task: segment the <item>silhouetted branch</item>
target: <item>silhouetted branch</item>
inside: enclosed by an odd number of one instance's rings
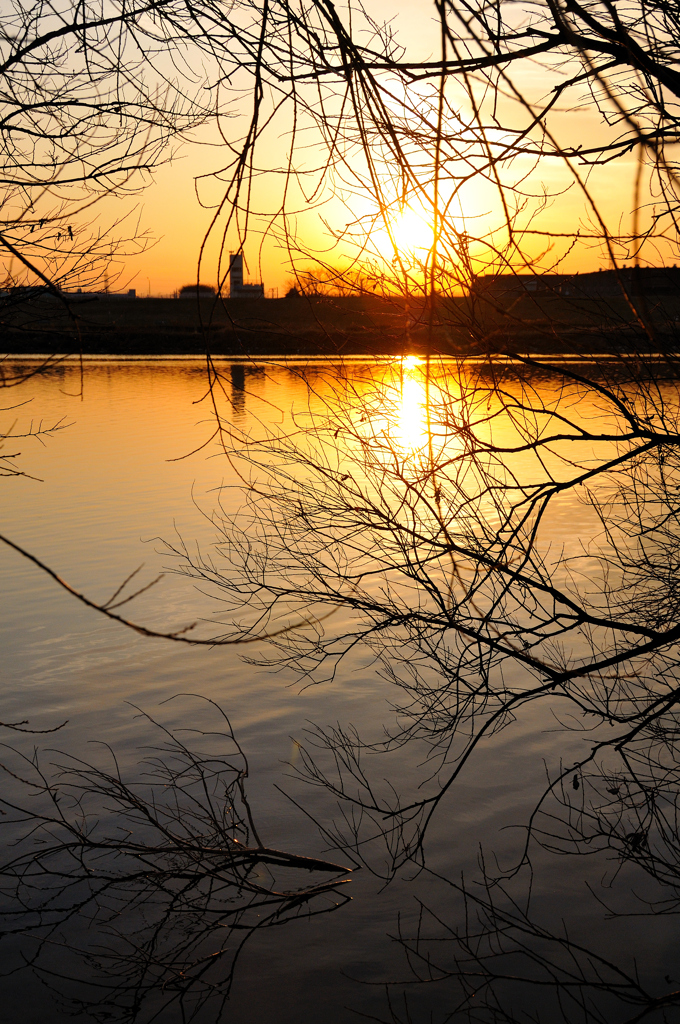
[[[172,730],[143,715],[160,738],[133,770],[124,771],[110,749],[107,767],[54,751],[47,766],[37,753],[4,761],[3,828],[12,835],[12,849],[0,868],[5,942],[19,935],[27,964],[64,1000],[84,1009],[91,1003],[120,1020],[139,1020],[143,1009],[152,1017],[177,1003],[188,1021],[210,1000],[214,1020],[221,1020],[236,961],[247,940],[258,930],[334,909],[350,898],[341,892],[348,870],[336,863],[270,848],[261,841],[246,792],[248,764],[225,715],[212,701],[204,702],[213,720],[207,729]],[[295,879],[300,870],[332,877],[300,886]],[[51,966],[52,951],[58,952],[58,971]],[[191,733],[191,746],[179,733]],[[73,993],[70,983],[77,979],[79,988]]]

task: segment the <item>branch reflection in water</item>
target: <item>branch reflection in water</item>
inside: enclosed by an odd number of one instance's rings
[[[344,671],[322,707],[303,716],[321,723],[304,737],[287,785],[297,803],[324,824],[328,844],[383,878],[404,898],[400,927],[380,919],[407,951],[413,974],[382,965],[382,981],[397,983],[381,1019],[407,1021],[593,1021],[672,1020],[679,1004],[672,965],[677,857],[677,668],[677,384],[640,360],[601,366],[432,363],[428,380],[426,363],[328,366],[225,374],[239,392],[238,408],[217,407],[247,485],[240,514],[229,490],[214,517],[218,543],[203,558],[176,545],[181,572],[214,590],[220,633],[271,638],[269,665],[286,665],[308,684]],[[86,982],[106,1011],[143,1022],[202,1012],[216,1020],[241,937],[294,916],[341,903],[330,862],[330,889],[262,878],[267,850],[256,839],[238,785],[246,769],[225,722],[223,743],[211,740],[214,722],[190,739],[162,733],[159,748],[121,786],[116,768],[49,755],[50,768],[41,775],[33,762],[5,762],[36,796],[18,802],[28,815],[7,814],[9,828],[34,829],[4,874],[6,908],[41,977],[86,1009]],[[390,705],[343,704],[361,647],[381,670]],[[281,423],[270,412],[276,399],[267,377],[279,373],[308,388],[309,404]],[[228,875],[225,832],[247,847],[242,870]],[[216,803],[201,825],[191,808],[206,787]],[[520,825],[508,841],[488,807],[505,801],[504,825]],[[29,844],[48,829],[56,860]],[[266,870],[297,871],[300,858],[266,863]],[[365,1013],[376,1004],[358,993],[354,1005]],[[486,849],[476,872],[473,861],[479,837]],[[404,443],[409,409],[416,443]],[[430,428],[426,445],[418,443],[423,420]],[[518,766],[532,761],[531,780]]]
[[[540,1005],[543,1020],[634,1020],[671,1013],[680,1001],[671,979],[640,982],[632,949],[625,965],[613,958],[532,915],[529,895],[537,886],[534,874],[522,900],[508,890],[509,910],[496,900],[508,878],[519,886],[525,872],[565,846],[576,856],[596,851],[615,852],[622,869],[607,879],[629,893],[616,914],[640,913],[632,895],[637,874],[663,888],[640,897],[650,914],[672,905],[677,859],[677,672],[680,665],[676,572],[680,531],[680,412],[674,362],[640,356],[588,365],[558,359],[427,364],[421,386],[418,365],[383,367],[310,384],[316,404],[297,431],[265,435],[236,449],[248,482],[242,514],[214,516],[224,565],[175,549],[183,574],[213,584],[232,637],[271,636],[270,666],[288,666],[306,683],[330,680],[359,644],[367,648],[394,689],[393,714],[377,737],[345,724],[310,728],[294,773],[338,801],[341,811],[325,834],[330,843],[389,880],[417,867],[428,870],[427,837],[499,733],[517,729],[545,705],[558,737],[550,738],[551,776],[524,824],[525,838],[510,869],[481,870],[482,897],[448,879],[464,900],[462,930],[436,916],[459,944],[483,939],[493,952],[478,954],[473,972],[489,996],[484,1006],[476,990],[450,1006],[443,1020],[479,1011],[479,1020],[523,1020]],[[512,935],[510,954],[531,968],[514,979],[526,988],[519,1018],[503,993],[510,968],[489,969],[489,955],[505,955]],[[404,942],[427,965],[431,960],[421,933]],[[572,980],[550,952],[559,946],[571,961]],[[462,979],[458,955],[439,975]],[[481,911],[484,927],[469,919],[472,903]],[[550,984],[554,1006],[536,994]],[[652,851],[652,817],[662,844]],[[619,794],[635,793],[623,811]]]
[[[21,968],[22,959],[67,1010],[109,1020],[192,1020],[206,1009],[212,1021],[222,1020],[237,961],[246,943],[257,931],[336,909],[350,898],[344,891],[348,869],[329,861],[299,856],[267,847],[260,838],[246,791],[248,763],[224,712],[211,701],[186,700],[186,712],[193,724],[207,718],[205,728],[170,729],[144,716],[157,729],[158,741],[140,761],[132,778],[123,776],[114,751],[107,747],[99,765],[54,750],[27,758],[6,750],[2,771],[16,797],[2,797],[3,827],[14,836],[12,851],[0,868],[5,950],[4,973]],[[300,872],[321,877],[300,885]]]

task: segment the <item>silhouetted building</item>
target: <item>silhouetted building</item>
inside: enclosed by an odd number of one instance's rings
[[[474,293],[479,297],[487,296],[492,300],[502,304],[527,296],[547,296],[552,295],[584,299],[613,299],[622,297],[624,288],[629,295],[642,294],[652,296],[680,295],[680,268],[676,266],[658,268],[648,267],[623,267],[616,270],[604,270],[581,274],[514,274],[484,275],[477,278],[474,284]]]
[[[243,257],[241,253],[235,254],[230,254],[229,282],[230,286],[230,298],[264,298],[264,285],[261,283],[251,283],[245,284],[243,280]]]

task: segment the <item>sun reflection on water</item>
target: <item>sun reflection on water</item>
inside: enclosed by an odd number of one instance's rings
[[[403,361],[400,399],[398,407],[394,433],[396,441],[403,450],[418,451],[428,444],[427,389],[425,376],[420,367],[421,361],[411,355]]]
[[[432,366],[432,361],[415,355],[407,355],[393,362],[376,375],[360,397],[355,409],[355,428],[365,456],[370,451],[371,457],[381,464],[385,459],[391,465],[396,458],[400,473],[429,473],[431,461],[450,456],[453,447],[460,449],[460,435],[456,426],[459,403],[451,401],[451,383],[446,372]],[[446,393],[442,390],[442,379],[447,380]]]

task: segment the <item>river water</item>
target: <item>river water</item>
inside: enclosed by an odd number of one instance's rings
[[[218,497],[228,509],[238,504],[237,475],[214,437],[214,419],[202,361],[186,360],[67,362],[5,394],[3,418],[17,436],[4,444],[23,474],[2,481],[2,532],[94,601],[105,601],[138,566],[141,585],[164,573],[160,582],[125,609],[130,618],[164,632],[215,614],[211,599],[188,580],[172,573],[165,541],[207,551],[215,538],[210,516]],[[34,729],[64,728],[47,737],[4,732],[5,742],[29,755],[34,746],[96,759],[101,741],[111,745],[125,770],[136,763],[139,747],[152,741],[153,729],[134,709],[141,708],[172,729],[192,722],[199,702],[190,696],[165,704],[175,694],[201,694],[223,707],[250,762],[250,798],[265,842],[294,853],[331,856],[312,821],[280,791],[290,793],[317,820],[328,824],[336,811],[332,798],[289,777],[307,723],[354,723],[373,736],[393,720],[390,690],[365,652],[356,650],[332,682],[303,688],[291,672],[275,673],[244,661],[236,647],[182,647],[167,641],[141,637],[78,603],[30,561],[4,546],[0,551],[2,614],[0,622],[0,722],[28,721]],[[354,873],[348,887],[353,899],[334,912],[253,935],[242,954],[224,1019],[245,1024],[341,1024],[363,1018],[390,1020],[384,984],[409,980],[410,972],[395,932],[415,928],[421,901],[452,917],[457,911],[445,879],[475,874],[480,843],[509,864],[521,840],[521,825],[544,781],[546,769],[578,757],[580,738],[556,732],[552,710],[541,706],[492,739],[441,810],[429,838],[428,856],[439,877],[406,870],[388,886],[365,870]],[[221,412],[242,438],[267,428],[290,432],[348,381],[381,375],[383,368],[354,362],[341,366],[225,365]],[[585,886],[600,882],[612,865],[561,858],[544,869],[535,896],[556,923],[567,915],[571,927],[597,937],[608,950],[634,951],[652,973],[673,972],[676,932],[672,924],[609,922]],[[52,1024],[70,1018],[56,990],[26,970],[0,979],[7,1020],[22,1024]],[[410,1019],[400,1001],[397,1020],[443,1020],[452,1008],[450,991],[433,983],[410,991]],[[550,528],[559,544],[577,544],[592,528],[587,509],[570,500],[557,506]],[[406,443],[422,429],[422,401],[417,387],[405,387],[399,427]],[[96,1010],[81,1006],[75,1019],[97,1021]],[[181,1019],[167,1012],[161,1024]],[[217,1020],[209,1007],[201,1020]],[[404,753],[403,774],[412,770]],[[40,429],[50,433],[20,438]]]

